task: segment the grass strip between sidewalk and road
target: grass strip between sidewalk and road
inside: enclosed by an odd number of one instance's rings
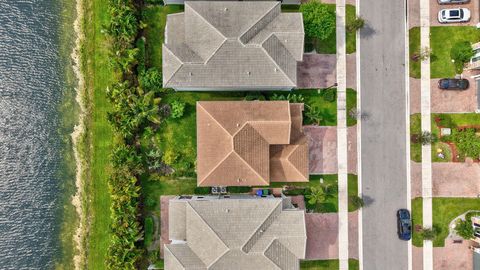
[[[330,270],[339,269],[339,260],[314,260],[310,261],[301,261],[300,265],[300,269],[303,270]],[[349,259],[349,270],[358,270],[359,268],[359,261],[355,259]]]

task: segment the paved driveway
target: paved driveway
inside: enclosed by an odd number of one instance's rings
[[[303,61],[298,64],[297,69],[297,88],[324,88],[332,86],[336,81],[336,54],[304,54]]]
[[[480,192],[480,164],[476,163],[444,162],[432,163],[432,191],[434,197],[476,197]],[[421,164],[411,161],[412,198],[421,196]]]
[[[475,26],[479,21],[479,0],[471,0],[469,4],[455,5],[439,5],[437,0],[430,0],[430,26],[451,26],[460,25],[469,26],[467,25]],[[471,13],[471,18],[469,22],[465,23],[454,23],[442,24],[438,22],[438,12],[442,9],[455,8],[460,7],[469,9]]]
[[[307,244],[306,259],[311,260],[317,260],[338,259],[338,213],[307,213],[305,217],[307,233]],[[352,258],[358,259],[358,219],[357,212],[349,213],[349,257]]]
[[[439,79],[431,79],[431,111],[434,113],[445,113],[474,112],[477,108],[477,103],[476,84],[475,80],[470,78],[470,76],[465,76],[465,78],[469,80],[470,84],[469,89],[462,91],[451,91],[438,89],[438,83]],[[418,79],[410,78],[410,103],[411,113],[420,113],[420,80]]]
[[[335,126],[304,126],[304,130],[309,142],[309,161],[310,173],[315,174],[334,174],[338,173],[337,158],[337,130]],[[357,173],[357,162],[356,127],[354,126],[348,128],[348,144],[347,148],[348,152],[348,172],[355,174]]]
[[[310,88],[323,88],[330,87],[336,83],[336,54],[304,54],[304,60],[297,65],[297,88],[301,89]],[[356,87],[356,54],[351,54],[347,56],[347,87],[355,89]]]

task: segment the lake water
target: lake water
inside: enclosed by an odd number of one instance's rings
[[[73,123],[74,107],[66,104],[73,104],[74,89],[68,81],[68,74],[65,70],[70,61],[65,55],[66,50],[62,51],[62,41],[68,40],[61,36],[66,7],[58,0],[0,0],[0,269],[52,269],[59,263],[63,254],[61,237],[68,201],[74,183],[71,160],[71,145],[69,137]],[[64,43],[63,49],[70,44]]]

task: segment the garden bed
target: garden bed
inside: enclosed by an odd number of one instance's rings
[[[432,136],[432,161],[437,162],[464,162],[467,156],[478,162],[480,153],[480,123],[480,114],[470,113],[460,114],[432,114],[431,124]],[[417,162],[421,162],[421,143],[413,139],[414,135],[418,137],[421,133],[421,118],[420,114],[412,114],[410,121],[410,133],[412,137],[411,144],[411,159]],[[452,133],[450,136],[441,136],[440,132],[441,128],[450,128]]]

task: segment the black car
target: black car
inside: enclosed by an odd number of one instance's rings
[[[412,224],[410,214],[408,210],[406,209],[401,209],[397,211],[397,219],[398,235],[400,239],[405,240],[407,241],[411,239],[412,232],[411,231]]]
[[[466,79],[451,79],[446,78],[439,80],[438,85],[438,86],[440,89],[449,90],[464,90],[468,89],[469,85],[469,81]]]

